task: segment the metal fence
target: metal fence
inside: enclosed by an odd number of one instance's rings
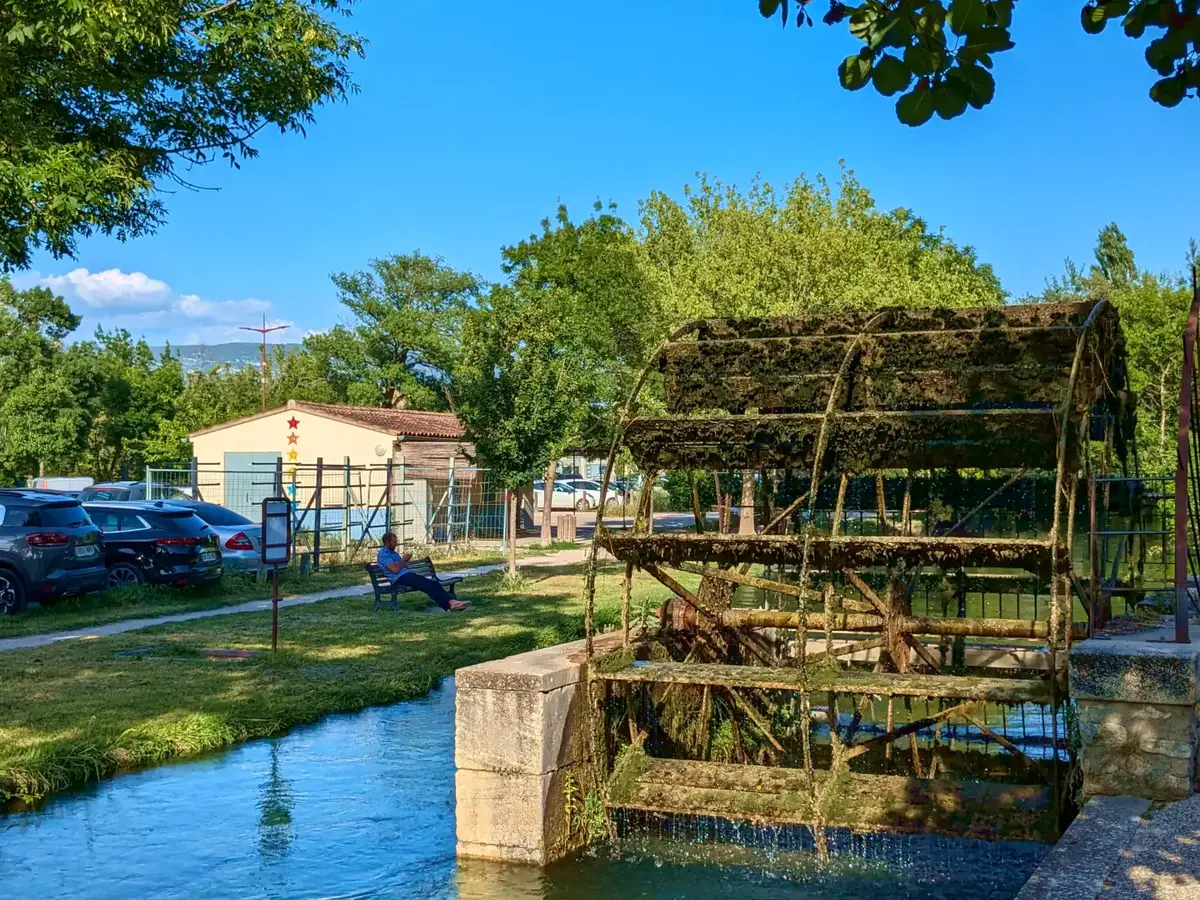
[[[284,496],[292,502],[295,551],[311,553],[315,569],[324,564],[348,564],[372,557],[384,533],[394,532],[401,544],[415,550],[434,549],[442,550],[485,542],[506,542],[506,491],[486,470],[472,466],[416,467],[395,464],[353,465],[347,458],[336,464],[319,459],[312,463],[266,462],[235,470],[213,465],[194,464],[189,469],[147,469],[147,499],[158,500],[186,497],[217,503],[258,523],[263,499]]]

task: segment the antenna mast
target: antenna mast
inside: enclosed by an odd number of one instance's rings
[[[262,339],[261,346],[261,408],[264,413],[267,407],[268,375],[267,348],[266,337],[268,333],[285,329],[286,325],[267,327],[264,313],[262,326],[240,326],[240,330],[245,330],[259,333]]]

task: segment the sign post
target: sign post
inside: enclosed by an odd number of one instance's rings
[[[279,600],[278,577],[279,566],[289,563],[292,539],[292,527],[291,504],[287,497],[266,498],[262,502],[262,529],[260,547],[260,557],[262,564],[271,566],[273,571],[272,634],[271,648],[273,653],[277,651],[278,629],[278,604]]]

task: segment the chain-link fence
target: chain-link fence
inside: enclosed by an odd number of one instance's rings
[[[261,518],[262,500],[283,495],[292,501],[295,551],[312,553],[315,568],[323,564],[346,564],[371,558],[385,533],[391,532],[409,549],[446,549],[492,542],[503,544],[506,539],[506,492],[487,470],[472,466],[410,467],[392,463],[362,466],[344,462],[285,463],[279,460],[233,469],[199,464],[187,469],[147,469],[147,498],[154,500],[190,498],[217,503],[257,523]]]

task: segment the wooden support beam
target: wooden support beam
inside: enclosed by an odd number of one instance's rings
[[[1048,622],[1040,620],[984,618],[955,618],[903,616],[898,621],[898,625],[905,633],[917,635],[969,636],[1042,640],[1048,639]],[[719,616],[723,625],[736,628],[797,628],[799,624],[797,613],[788,611],[731,609],[722,611]],[[882,628],[883,618],[868,614],[833,614],[832,621],[834,630],[853,631],[877,631]],[[816,630],[824,627],[824,617],[818,613],[809,613],[809,629]],[[1086,623],[1074,623],[1073,636],[1078,640],[1086,635]]]
[[[884,645],[885,641],[882,637],[876,637],[834,646],[829,650],[823,650],[807,655],[807,663],[811,665],[822,662],[827,659],[838,659],[842,657],[880,648]]]
[[[823,667],[810,671],[789,667],[743,666],[716,664],[640,662],[610,671],[596,671],[595,676],[604,680],[661,683],[673,683],[790,691],[807,690],[811,693],[833,692],[843,694],[881,696],[936,697],[1002,702],[1049,702],[1049,686],[1045,680],[865,672],[856,670],[833,670]]]
[[[929,779],[842,772],[837,788],[822,814],[826,825],[868,832],[930,833],[981,838],[1053,841],[1057,835],[1057,823],[1045,784],[1018,784],[967,779]],[[710,816],[774,825],[812,825],[812,785],[805,769],[644,758],[613,775],[609,795],[610,807],[666,814]],[[831,778],[827,771],[815,772],[818,790]]]

